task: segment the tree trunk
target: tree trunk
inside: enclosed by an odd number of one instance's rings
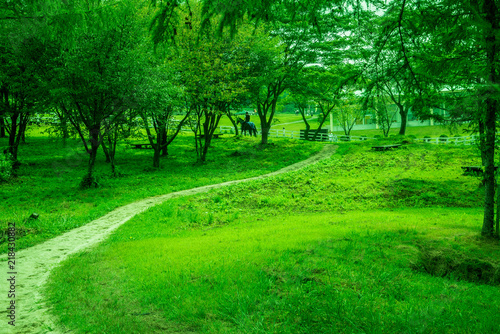
[[[495,142],[496,118],[496,101],[488,97],[486,104],[485,135],[484,148],[485,149],[484,156],[485,171],[484,176],[485,195],[484,206],[484,215],[482,231],[482,236],[493,236],[494,232],[494,210],[495,188],[495,169],[494,164]]]
[[[93,171],[96,159],[98,147],[96,145],[92,144],[91,146],[88,165],[87,176],[90,178],[88,179],[93,179]]]
[[[233,125],[233,126],[235,130],[235,136],[238,136],[239,134],[239,132],[238,127],[236,122],[231,115],[229,111],[227,114],[227,115],[229,119]]]
[[[11,128],[9,132],[9,143],[8,152],[10,153],[12,161],[17,162],[18,150],[18,146],[16,142],[16,138],[18,129],[17,126],[18,115],[19,114],[15,113],[11,116]]]
[[[498,239],[500,236],[500,215],[498,214],[500,211],[500,190],[498,187],[498,182],[495,182],[496,190],[496,211],[497,213],[495,218],[496,220],[495,233],[495,235]]]
[[[258,107],[258,112],[261,123],[261,133],[262,131],[261,145],[266,145],[268,144],[269,132],[271,127],[273,115],[274,115],[274,109],[271,102],[271,106],[266,106],[262,110],[260,104]],[[271,107],[271,112],[268,121],[266,118],[268,112],[270,107]]]
[[[152,146],[154,150],[153,161],[153,167],[155,168],[159,168],[160,166],[160,161],[161,151],[162,151],[159,144]]]
[[[161,141],[159,137],[158,142],[160,142],[161,146],[162,156],[168,156],[168,145],[167,130],[165,126],[162,130]]]
[[[298,106],[299,110],[299,112],[301,115],[304,122],[306,128],[304,134],[305,137],[304,138],[305,140],[309,140],[309,137],[310,125],[307,120],[305,114],[305,108],[301,107],[303,106]]]
[[[262,133],[261,144],[263,145],[267,145],[268,143],[268,141],[270,126],[266,124],[264,123],[266,122],[262,123],[261,124]]]
[[[168,150],[168,146],[169,145],[165,144],[162,149],[162,156],[164,157],[169,155]]]
[[[82,182],[81,185],[82,188],[89,188],[97,186],[97,182],[94,177],[93,172],[97,154],[100,142],[99,139],[99,128],[96,129],[92,129],[88,132],[90,132],[90,138],[89,142],[91,147],[89,151],[89,159],[87,173]]]
[[[498,105],[495,95],[495,90],[498,84],[497,76],[498,70],[497,47],[497,42],[496,37],[500,30],[498,19],[498,9],[494,0],[485,0],[483,9],[485,14],[485,19],[490,25],[485,33],[486,51],[486,64],[488,71],[488,84],[490,85],[488,95],[486,99],[486,110],[484,126],[485,128],[485,152],[484,156],[485,168],[484,176],[485,188],[484,215],[482,230],[481,234],[486,237],[490,237],[494,236],[494,228],[495,176],[495,169],[494,162],[496,131],[496,116]]]
[[[403,105],[399,107],[399,110],[401,118],[401,124],[400,128],[399,135],[405,135],[406,131],[407,124],[408,110],[404,105]]]
[[[111,161],[110,153],[107,147],[104,142],[103,140],[102,146],[106,159],[105,163],[110,163]]]

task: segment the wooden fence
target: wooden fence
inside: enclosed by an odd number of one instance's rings
[[[418,142],[434,144],[470,145],[475,144],[479,137],[475,135],[469,135],[471,136],[451,137],[439,137],[413,138],[414,142]],[[364,136],[350,136],[322,133],[318,133],[315,141],[330,142],[343,142],[354,141],[377,140],[377,138]],[[299,130],[294,131],[275,129],[271,129],[269,133],[269,137],[277,137],[294,139],[303,139],[304,136],[301,137],[301,131]],[[220,126],[220,133],[235,133],[233,126]],[[310,137],[315,132],[311,131],[310,133]],[[262,131],[258,131],[259,136]]]

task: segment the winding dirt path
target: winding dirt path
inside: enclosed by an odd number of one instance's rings
[[[308,159],[274,172],[256,177],[200,187],[149,198],[132,203],[116,209],[106,215],[83,226],[72,230],[51,240],[16,253],[15,298],[15,327],[8,324],[9,307],[11,299],[7,297],[10,285],[8,280],[10,276],[5,254],[0,257],[0,265],[2,274],[0,276],[0,333],[21,333],[25,334],[44,333],[64,333],[57,329],[49,313],[41,291],[47,280],[52,269],[71,255],[96,245],[104,240],[121,225],[136,215],[154,206],[172,198],[207,192],[212,189],[265,178],[299,169],[329,157],[334,153],[337,147],[332,145],[325,145],[322,151]]]

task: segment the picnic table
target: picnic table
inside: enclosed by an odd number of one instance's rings
[[[132,148],[139,149],[151,149],[153,148],[151,144],[152,143],[131,143]]]
[[[394,144],[390,145],[386,145],[376,146],[372,146],[372,149],[376,151],[382,151],[391,150],[399,147],[403,144]]]

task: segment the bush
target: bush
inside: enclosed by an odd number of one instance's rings
[[[428,136],[424,136],[423,141],[426,142],[430,142],[430,137]]]
[[[11,177],[12,173],[12,167],[13,169],[12,163],[8,156],[4,154],[0,154],[0,182],[4,182],[6,181]]]
[[[439,140],[441,142],[446,142],[448,140],[448,136],[443,134],[444,135],[440,135]]]

